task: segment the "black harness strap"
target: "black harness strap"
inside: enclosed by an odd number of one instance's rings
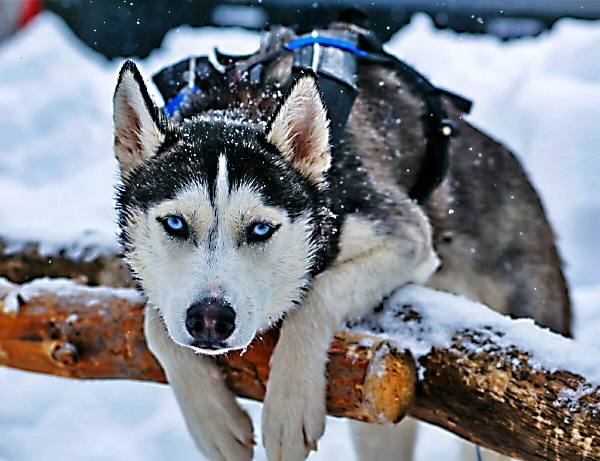
[[[386,64],[392,67],[425,102],[426,110],[421,117],[425,136],[427,140],[425,156],[415,183],[408,192],[410,198],[422,205],[446,176],[449,166],[449,148],[450,138],[458,134],[456,125],[448,116],[442,96],[446,97],[460,110],[465,113],[470,112],[472,102],[446,90],[439,89],[413,68],[394,56],[384,51],[381,43],[371,31],[361,33],[343,30],[328,30],[325,35],[318,35],[325,32],[315,31],[309,35],[294,40],[283,46],[294,52],[294,73],[298,73],[305,68],[311,68],[319,77],[319,85],[329,112],[332,130],[332,144],[334,148],[340,143],[354,101],[358,93],[356,74],[358,60]],[[293,42],[300,42],[298,46]]]
[[[319,78],[319,86],[327,109],[330,122],[331,140],[333,148],[338,146],[342,138],[348,118],[358,92],[356,81],[357,70],[356,47],[359,37],[353,33],[345,31],[328,31],[328,36],[323,36],[316,34],[296,39],[284,45],[287,50],[294,52],[294,57],[292,73],[293,77],[299,74],[303,69],[311,68]]]
[[[415,183],[408,192],[410,198],[421,204],[425,203],[432,193],[444,179],[449,167],[449,146],[451,137],[458,135],[457,125],[448,116],[442,96],[446,96],[462,111],[466,113],[470,111],[472,103],[464,98],[444,90],[440,90],[414,69],[402,61],[386,53],[398,73],[416,93],[421,95],[427,109],[421,116],[424,133],[427,141],[425,155]]]
[[[408,192],[410,198],[421,204],[425,203],[432,193],[436,189],[446,176],[449,166],[449,150],[450,138],[459,134],[456,124],[448,117],[443,97],[447,98],[455,108],[468,115],[472,107],[472,102],[464,97],[443,89],[437,88],[415,69],[396,57],[383,50],[382,44],[372,31],[367,30],[360,35],[360,48],[368,51],[368,56],[363,58],[372,62],[381,62],[390,65],[415,93],[421,95],[427,110],[421,115],[421,119],[426,140],[426,152],[416,181]]]

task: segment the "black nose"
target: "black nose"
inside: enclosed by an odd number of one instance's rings
[[[221,299],[213,298],[208,298],[195,303],[188,309],[186,321],[187,330],[195,340],[198,346],[210,349],[217,349],[223,346],[223,341],[230,337],[235,328],[235,313],[232,307],[228,303]]]

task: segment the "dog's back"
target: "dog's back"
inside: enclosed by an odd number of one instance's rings
[[[452,138],[450,146],[450,164],[447,176],[423,206],[432,223],[435,248],[443,264],[428,283],[432,287],[463,295],[486,304],[503,313],[518,317],[532,317],[539,323],[565,335],[570,335],[571,314],[567,289],[561,269],[561,262],[554,245],[554,235],[547,221],[541,204],[521,165],[512,153],[462,119],[462,114],[448,102],[447,106],[460,134]],[[347,126],[346,143],[359,153],[374,179],[384,188],[401,188],[406,192],[415,181],[425,155],[424,134],[420,116],[424,111],[422,96],[411,91],[409,84],[391,69],[381,66],[364,65],[359,68],[360,93]]]
[[[554,245],[554,235],[546,219],[540,200],[517,159],[505,148],[466,123],[461,123],[462,135],[453,142],[450,174],[444,186],[438,189],[426,207],[435,231],[434,239],[437,251],[444,263],[439,273],[430,280],[431,286],[459,293],[480,301],[499,311],[515,317],[531,317],[541,324],[567,336],[571,334],[571,313],[567,287],[561,268],[562,264]],[[458,279],[452,274],[461,274]]]

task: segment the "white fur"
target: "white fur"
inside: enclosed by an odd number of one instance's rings
[[[419,423],[408,416],[398,424],[390,426],[375,424],[364,423],[356,421],[349,421],[357,457],[361,461],[413,461],[415,442],[419,428]],[[464,461],[477,461],[476,450],[473,444],[464,441],[461,446],[459,460]],[[481,457],[483,461],[510,461],[512,458],[481,448]]]
[[[301,306],[286,316],[279,341],[271,359],[271,369],[263,411],[263,439],[270,461],[302,461],[310,450],[314,448],[324,429],[325,407],[325,369],[329,344],[335,332],[339,330],[346,319],[365,313],[396,288],[408,282],[421,281],[437,267],[438,261],[431,247],[430,228],[427,219],[417,207],[407,201],[406,208],[407,223],[403,228],[404,236],[381,237],[367,250],[347,260],[337,260],[333,267],[316,278]],[[419,274],[417,281],[414,274]]]
[[[228,173],[227,168],[227,159],[225,155],[221,154],[218,160],[218,167],[216,183],[216,203],[224,205],[228,203],[229,197]]]
[[[227,388],[220,371],[211,360],[173,342],[166,330],[159,313],[155,308],[149,305],[146,309],[145,324],[145,335],[150,350],[157,357],[166,373],[170,385],[178,401],[188,428],[199,450],[213,461],[247,461],[252,459],[253,445],[252,423],[247,414],[237,405],[234,394]]]
[[[134,214],[132,238],[136,249],[129,261],[141,277],[150,300],[159,310],[149,308],[147,315],[147,336],[151,349],[166,370],[191,432],[199,448],[212,459],[248,459],[250,450],[246,444],[238,448],[241,452],[224,454],[233,432],[248,435],[252,428],[235,403],[233,396],[215,375],[217,369],[208,360],[197,356],[189,346],[192,340],[185,328],[185,314],[191,303],[216,291],[224,291],[237,313],[237,327],[228,344],[232,348],[246,347],[258,330],[266,328],[290,307],[289,300],[294,298],[309,266],[313,251],[307,243],[309,228],[307,219],[298,219],[292,224],[280,210],[265,206],[253,188],[245,187],[230,191],[220,190],[217,210],[211,207],[205,187],[200,184],[190,187],[171,201],[160,204],[151,210],[148,217]],[[270,461],[294,461],[304,459],[310,449],[314,449],[323,431],[325,414],[325,368],[330,340],[346,319],[364,313],[397,287],[409,281],[422,282],[437,266],[438,261],[431,248],[429,223],[419,208],[407,200],[402,235],[378,236],[368,222],[351,217],[342,228],[341,252],[331,268],[317,277],[300,307],[288,313],[272,361],[272,368],[264,405],[263,436]],[[281,229],[271,238],[268,251],[238,244],[237,236],[245,224],[258,217],[281,223]],[[155,217],[175,212],[182,214],[194,229],[199,245],[171,241]],[[204,240],[210,232],[216,232],[215,245],[210,249]],[[215,414],[219,414],[219,423],[214,426]]]
[[[410,418],[406,418],[398,424],[391,426],[386,426],[355,421],[350,421],[350,426],[353,438],[353,441],[359,460],[364,461],[412,461],[414,453],[414,442],[417,433],[418,425],[416,420]]]
[[[128,261],[141,278],[149,298],[159,308],[173,340],[183,346],[188,346],[194,341],[185,326],[186,313],[191,304],[206,297],[218,294],[230,302],[236,314],[236,329],[227,342],[228,348],[242,348],[248,345],[258,330],[265,329],[278,320],[291,305],[292,300],[299,299],[300,291],[305,281],[313,250],[308,242],[309,228],[308,217],[298,218],[293,222],[280,210],[264,205],[259,194],[250,187],[242,187],[228,192],[226,187],[226,163],[221,156],[217,193],[217,207],[212,209],[205,186],[199,184],[191,186],[172,200],[158,205],[150,210],[147,217],[134,213],[134,221],[130,225],[134,251]],[[264,247],[240,244],[240,236],[250,222],[260,218],[282,225],[268,242],[268,251]],[[155,218],[176,213],[183,216],[196,235],[196,242],[173,242]],[[212,239],[209,247],[209,234]]]
[[[322,181],[324,173],[329,169],[331,160],[329,141],[329,122],[314,77],[306,74],[293,84],[289,94],[277,113],[267,134],[267,138],[277,147],[282,154],[285,161],[292,165],[315,183]]]

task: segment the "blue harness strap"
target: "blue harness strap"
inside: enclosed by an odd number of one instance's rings
[[[189,100],[192,94],[198,92],[200,89],[196,86],[191,87],[187,86],[182,90],[174,97],[167,102],[164,107],[164,112],[166,116],[170,118],[187,100]]]
[[[284,48],[289,51],[294,51],[300,48],[317,44],[332,47],[353,53],[361,57],[367,57],[369,54],[365,51],[360,49],[350,42],[340,39],[325,36],[315,35],[311,35],[294,39],[283,45]]]

